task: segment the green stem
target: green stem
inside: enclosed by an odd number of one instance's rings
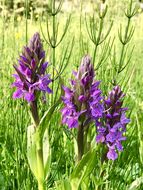
[[[45,187],[43,183],[38,182],[38,190],[45,190]]]
[[[35,128],[37,128],[39,124],[40,121],[37,107],[37,101],[35,101],[31,102],[31,106],[30,104],[32,116],[35,126]]]
[[[88,141],[88,137],[89,133],[87,132],[91,132],[89,130],[89,125],[87,126],[86,127],[84,131],[84,153],[87,153],[90,148],[90,141]]]
[[[2,11],[2,49],[1,47],[2,53],[3,53],[5,41],[5,22],[6,24],[5,20],[4,11]],[[5,1],[1,2],[4,3],[1,5],[5,6]]]
[[[123,57],[125,49],[125,47],[127,43],[125,42],[127,38],[130,24],[131,18],[128,18],[128,22],[126,28],[124,36],[124,43],[122,44],[122,48],[120,58],[119,64],[118,73],[119,73],[122,68],[123,61]]]
[[[52,78],[54,79],[55,73],[54,75],[55,63],[55,51],[56,41],[56,37],[55,36],[56,34],[55,31],[56,33],[55,29],[56,25],[55,18],[55,0],[53,2],[53,7],[52,22],[53,33],[52,37],[53,41],[52,39],[52,51],[53,49],[52,53],[53,71],[52,76],[53,74]],[[54,89],[54,83],[52,83],[52,92]],[[52,102],[50,103],[53,103],[53,94],[52,97]]]
[[[37,101],[33,101],[31,104],[31,111],[35,126],[36,130],[36,153],[37,161],[38,175],[37,179],[38,183],[38,189],[41,190],[45,190],[44,177],[45,177],[44,174],[44,167],[43,152],[42,138],[38,130],[39,123],[40,121],[38,113],[37,105]]]
[[[26,29],[25,27],[26,31],[26,45],[28,41],[28,0],[25,0],[25,6],[26,10],[25,10],[26,24]]]
[[[37,144],[36,146],[37,150],[36,148],[37,160],[38,174],[38,180],[37,178],[38,182],[38,189],[41,190],[45,190],[44,175],[44,164],[43,155],[42,142],[40,138],[39,132],[37,138]]]
[[[93,67],[95,63],[95,59],[97,50],[98,45],[95,45],[94,53],[93,58]]]
[[[93,58],[93,67],[95,63],[95,60],[96,54],[97,52],[97,48],[100,43],[101,36],[103,27],[103,22],[104,22],[103,18],[100,18],[100,23],[98,35],[95,46]]]
[[[82,125],[79,125],[78,128],[77,140],[78,150],[78,161],[80,161],[83,155],[84,151],[84,130]]]
[[[100,186],[96,185],[95,190],[99,190],[98,186],[99,187]]]

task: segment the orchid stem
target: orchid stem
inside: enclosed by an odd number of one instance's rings
[[[78,133],[77,138],[78,152],[78,161],[80,161],[83,155],[84,151],[84,134],[83,125],[82,124],[78,126]]]
[[[38,134],[37,141],[38,139],[37,146],[37,151],[36,149],[37,153],[37,159],[38,173],[39,176],[37,180],[38,180],[38,190],[45,190],[44,177],[44,168],[43,153],[42,144],[39,133]]]
[[[35,101],[31,102],[31,106],[30,104],[31,108],[31,111],[34,123],[36,129],[38,126],[40,121],[37,107],[37,103],[38,102]]]
[[[31,104],[31,111],[32,115],[36,130],[37,133],[36,136],[37,134],[36,139],[36,154],[37,160],[38,176],[38,180],[37,178],[38,184],[38,189],[41,190],[45,190],[44,177],[44,165],[43,154],[43,150],[42,139],[40,134],[38,130],[39,125],[40,121],[38,112],[37,103],[38,102],[34,101]]]

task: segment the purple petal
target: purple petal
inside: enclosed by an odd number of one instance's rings
[[[24,62],[28,63],[28,60],[25,56],[21,55],[20,57]]]
[[[46,62],[42,64],[40,72],[42,74],[44,74],[48,65],[48,62]]]
[[[15,81],[17,82],[12,83],[11,87],[12,85],[12,87],[23,88],[23,82],[19,81]]]
[[[29,78],[31,78],[32,72],[28,67],[25,71],[25,75]]]
[[[108,113],[106,115],[107,120],[108,119],[112,119],[112,115]]]
[[[93,83],[95,84],[92,85],[92,88],[96,88],[100,85],[101,81],[97,81]]]
[[[31,54],[31,51],[28,46],[25,46],[24,48],[28,54]]]
[[[27,68],[25,64],[21,63],[20,59],[19,61],[20,63],[19,70],[23,73],[24,73],[26,69]]]
[[[114,125],[110,130],[112,132],[117,132],[117,130],[121,130],[119,129],[123,127],[122,126],[120,122],[119,122],[115,124]]]
[[[12,74],[12,75],[16,80],[20,79],[18,74]]]
[[[39,58],[41,59],[45,57],[45,51],[43,51],[40,53],[40,57]]]
[[[114,149],[109,149],[108,153],[107,154],[107,158],[113,160],[117,159],[118,155]]]
[[[49,79],[49,75],[45,75],[45,76],[39,78],[39,82],[37,83],[40,90],[50,93],[52,93],[52,91],[48,86],[50,82],[51,84],[51,80]],[[38,83],[39,83],[39,84],[38,85]]]
[[[118,141],[117,143],[116,141],[116,146],[118,151],[123,151],[123,147],[121,143]]]
[[[76,82],[75,80],[70,80],[71,85],[73,86],[77,83]]]
[[[70,129],[71,128],[77,128],[78,126],[78,118],[76,117],[72,117],[68,119],[67,123]]]
[[[104,127],[98,127],[97,130],[99,133],[104,133],[106,130],[106,128]]]
[[[127,111],[129,109],[126,107],[122,108],[121,107],[121,111]]]
[[[79,101],[82,102],[86,101],[86,96],[82,95],[81,94],[78,98]]]
[[[47,86],[44,90],[48,93],[51,94],[49,93],[53,93],[53,91],[48,87]]]
[[[36,67],[36,63],[35,59],[32,59],[31,64],[32,69],[34,70]]]
[[[24,96],[25,100],[28,100],[26,101],[31,102],[35,100],[35,97],[33,93],[31,93],[27,92],[27,94],[26,92]]]
[[[76,71],[72,71],[72,74],[76,77],[77,76],[77,72]]]
[[[18,98],[22,98],[23,96],[23,91],[21,89],[17,89],[13,94],[13,98],[15,99]]]
[[[122,136],[121,137],[117,139],[120,141],[125,141],[126,139],[126,137]]]
[[[112,100],[108,99],[104,101],[106,102],[105,103],[110,106],[111,102],[111,101]]]
[[[73,97],[73,91],[69,88],[64,86],[62,87],[65,92],[65,98],[70,99],[71,99],[72,95]]]
[[[105,138],[103,134],[100,134],[96,136],[96,142],[99,143],[99,142],[103,143],[105,140]]]
[[[130,122],[130,119],[126,118],[125,114],[123,113],[121,116],[121,124],[124,124],[122,125],[127,124]]]
[[[116,138],[116,133],[110,132],[109,133],[106,137],[106,139],[107,141],[112,143],[115,142],[117,137]]]

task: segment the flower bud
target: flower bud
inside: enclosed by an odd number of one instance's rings
[[[81,63],[81,64],[78,70],[76,79],[79,80],[81,85],[85,88],[89,88],[91,85],[93,81],[94,75],[94,69],[92,64],[91,63],[91,58],[87,55],[83,57]]]

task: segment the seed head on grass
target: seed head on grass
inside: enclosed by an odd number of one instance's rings
[[[18,65],[14,65],[15,71],[16,69],[16,74],[13,74],[15,81],[12,85],[12,86],[17,88],[15,92],[13,93],[13,97],[14,99],[19,98],[23,98],[29,102],[35,101],[36,97],[36,93],[42,91],[45,95],[46,91],[47,93],[51,93],[52,92],[50,88],[47,86],[51,83],[50,75],[46,74],[46,70],[48,66],[48,62],[45,62],[45,51],[43,50],[43,46],[40,37],[39,33],[35,33],[27,46],[24,47],[22,52],[18,60]]]

